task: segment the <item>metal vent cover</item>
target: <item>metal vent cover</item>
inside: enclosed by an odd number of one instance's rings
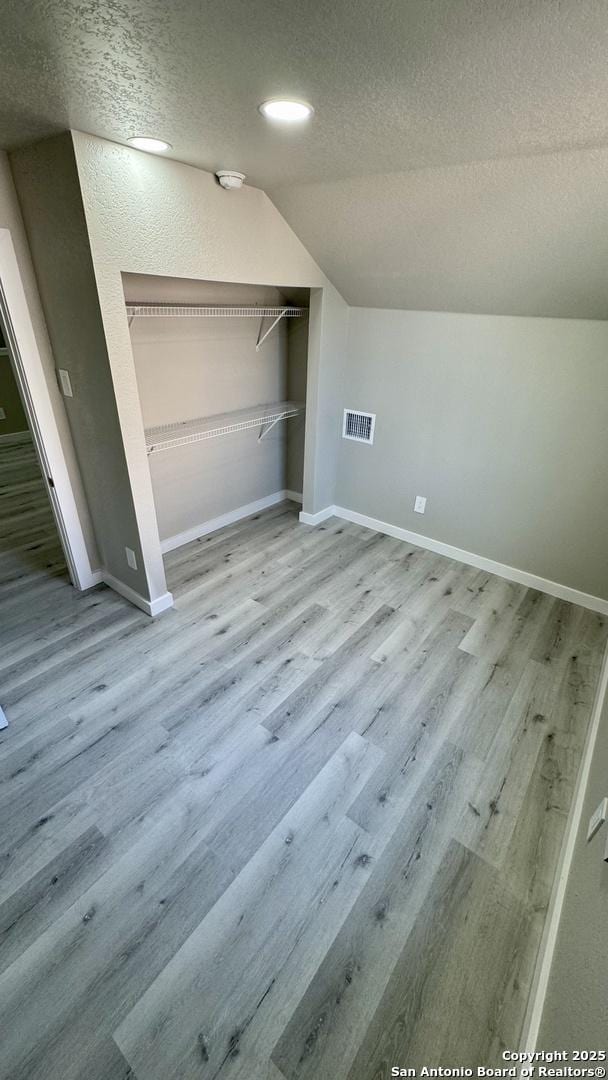
[[[373,444],[376,414],[350,409],[344,409],[343,428],[342,434],[344,438],[369,444]]]

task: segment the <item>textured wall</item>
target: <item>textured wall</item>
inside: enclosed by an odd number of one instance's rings
[[[332,378],[327,372],[342,363],[334,324],[346,320],[347,308],[263,191],[247,186],[237,192],[224,192],[211,174],[76,132],[73,136],[89,239],[128,470],[152,595],[157,596],[164,590],[164,573],[159,553],[158,535],[129,330],[125,312],[121,272],[127,272],[267,285],[323,288],[323,301],[335,311],[332,320],[327,319],[309,353],[309,387]],[[306,450],[312,461],[308,470],[312,483],[308,497],[309,505],[316,504],[315,479],[321,467],[334,474],[336,449],[335,429],[326,433],[323,415],[317,416],[318,395],[309,394],[307,424],[319,434]],[[324,455],[320,466],[316,455]]]
[[[584,803],[582,818],[565,896],[537,1046],[541,1049],[606,1049],[606,1034],[608,1030],[608,996],[606,990],[608,966],[608,863],[603,861],[608,838],[606,826],[587,844],[586,837],[589,818],[607,792],[608,756],[608,699],[603,711]]]
[[[8,229],[11,236],[21,277],[56,424],[87,550],[92,568],[100,566],[100,558],[94,536],[93,527],[63,403],[56,381],[54,360],[42,309],[38,287],[21,213],[7,155],[0,151],[0,226]]]
[[[6,415],[5,419],[0,419],[0,436],[27,430],[28,426],[10,361],[8,355],[3,355],[0,351],[0,404]]]
[[[373,448],[341,439],[336,502],[346,507],[608,600],[608,471],[608,323],[350,309],[347,378],[342,392],[343,405],[378,413]],[[416,494],[428,497],[425,517],[412,512]]]
[[[64,399],[103,566],[147,599],[148,586],[140,548],[136,518],[127,472],[98,302],[71,136],[67,133],[12,153],[11,163],[21,203],[45,315],[57,367],[69,370],[74,397]],[[127,567],[124,546],[132,547],[138,557],[138,571]]]

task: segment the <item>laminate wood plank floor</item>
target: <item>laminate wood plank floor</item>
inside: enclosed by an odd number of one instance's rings
[[[314,529],[298,524],[297,508],[287,502],[168,554],[165,567],[176,607],[153,622],[105,587],[81,597],[70,587],[31,446],[0,450],[0,697],[12,724],[0,737],[0,1077],[20,1080],[385,1080],[394,1066],[498,1064],[502,1049],[517,1046],[608,632],[602,616],[336,519]]]

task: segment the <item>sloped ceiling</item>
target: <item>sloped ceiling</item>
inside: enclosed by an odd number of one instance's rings
[[[8,148],[71,126],[122,142],[134,134],[153,134],[170,140],[175,158],[209,170],[229,166],[247,173],[249,182],[264,188],[348,302],[361,305],[499,313],[608,318],[608,2],[602,0],[260,0],[30,0],[4,0],[0,10],[4,72],[0,85],[0,145]],[[285,95],[309,99],[317,110],[311,123],[290,130],[269,125],[255,110],[261,99]]]
[[[490,161],[281,188],[274,192],[274,201],[328,276],[351,305],[479,313],[608,318],[608,148]]]

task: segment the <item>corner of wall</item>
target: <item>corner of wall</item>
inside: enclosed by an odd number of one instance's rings
[[[52,349],[70,375],[75,394],[64,403],[105,572],[121,582],[127,577],[125,545],[136,551],[139,570],[129,572],[129,582],[124,584],[148,600],[153,599],[141,551],[138,524],[126,461],[101,313],[90,240],[72,132],[66,132],[15,151],[11,159]]]

